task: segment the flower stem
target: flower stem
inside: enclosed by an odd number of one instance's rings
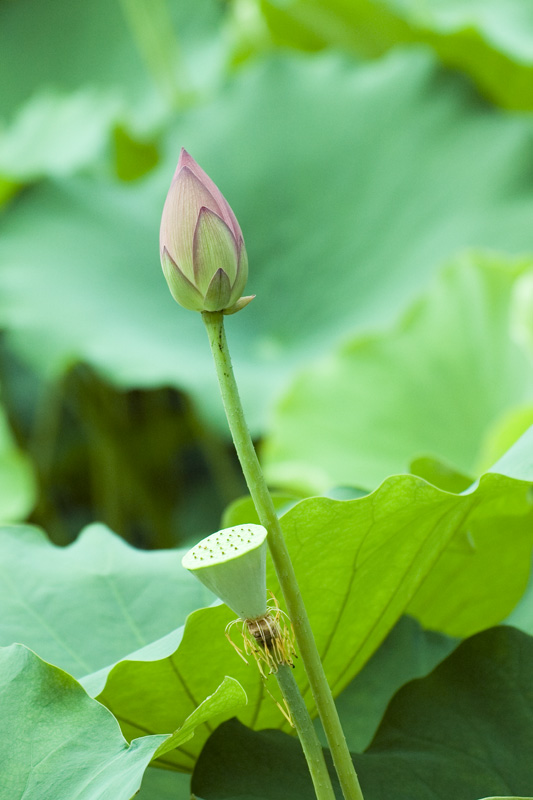
[[[123,11],[138,49],[156,83],[167,101],[174,107],[180,108],[186,100],[188,84],[178,42],[169,9],[167,0],[120,0]]]
[[[280,690],[290,712],[292,720],[299,737],[313,783],[317,800],[335,800],[335,796],[326,764],[324,754],[311,719],[303,698],[294,678],[292,668],[286,664],[281,664],[275,674]]]
[[[345,800],[363,800],[363,796],[330,689],[324,671],[277,515],[261,469],[245,419],[233,371],[225,333],[222,312],[203,312],[202,316],[206,327],[213,356],[223,402],[230,430],[247,484],[261,523],[268,530],[268,545],[294,629],[297,643],[321,721],[326,735]]]

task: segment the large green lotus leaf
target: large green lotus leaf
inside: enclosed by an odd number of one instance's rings
[[[34,471],[29,457],[17,447],[4,410],[0,405],[0,522],[15,522],[24,519],[32,510],[36,497],[36,488]]]
[[[20,0],[0,4],[0,73],[10,78],[3,83],[3,114],[11,114],[44,86],[66,92],[89,86],[113,91],[135,109],[142,107],[144,115],[151,114],[158,105],[150,71],[168,100],[175,93],[205,88],[217,78],[225,58],[225,47],[220,27],[225,11],[215,0],[198,0],[176,3],[165,0],[129,0],[119,1],[94,0],[90,3],[72,3],[67,0]],[[179,52],[175,41],[173,29],[180,40]]]
[[[425,675],[457,645],[456,641],[428,631],[423,631],[417,622],[407,617],[402,617],[376,652],[362,670],[337,699],[337,707],[350,748],[359,752],[369,744],[380,723],[388,703],[396,691],[409,680]],[[145,774],[139,800],[181,800],[183,791],[183,800],[189,800],[190,790],[183,774],[161,770],[149,769]],[[324,737],[320,727],[318,734]]]
[[[314,50],[333,45],[353,49],[367,56],[376,56],[400,42],[423,42],[433,47],[445,64],[464,71],[471,76],[486,95],[507,108],[533,109],[533,13],[529,4],[519,0],[442,0],[422,4],[414,0],[282,0],[262,0],[261,5],[274,40],[281,44]]]
[[[66,175],[95,160],[108,141],[111,124],[118,117],[118,103],[113,97],[104,93],[86,89],[64,96],[48,93],[36,96],[23,107],[11,125],[0,131],[0,175],[13,181],[26,182],[48,175]]]
[[[30,0],[0,4],[0,70],[11,78],[4,84],[0,140],[0,206],[25,185],[46,176],[64,176],[89,167],[130,181],[150,170],[158,161],[158,150],[152,139],[158,139],[161,120],[167,116],[171,106],[191,103],[197,94],[221,80],[228,57],[228,42],[221,29],[226,10],[215,0],[175,3],[164,0],[117,0],[74,5],[63,0],[50,0],[46,5]],[[184,37],[183,47],[176,42],[175,31]],[[26,57],[30,47],[33,57]]]
[[[517,550],[521,552],[526,566],[531,562],[530,548],[523,524],[516,526],[517,519],[498,519],[498,511],[494,509],[490,513],[495,512],[491,525],[487,526],[471,518],[464,531],[442,555],[426,583],[422,586],[409,607],[409,611],[428,627],[444,630],[451,635],[461,635],[479,629],[475,621],[479,614],[478,603],[490,602],[490,596],[501,591],[506,592],[504,575],[512,558],[509,548],[500,548],[497,542],[503,530],[512,539]],[[494,474],[504,474],[519,480],[527,480],[533,469],[533,426],[519,440],[489,471]],[[519,605],[510,616],[511,623],[531,633],[532,617],[527,597],[532,593],[529,587]],[[526,517],[533,526],[533,515],[531,511]],[[457,604],[455,594],[457,590],[462,599]],[[525,591],[521,583],[520,596]],[[476,483],[465,494],[476,488]]]
[[[416,620],[404,615],[397,623],[361,671],[341,693],[335,701],[343,729],[350,749],[359,753],[369,745],[379,726],[388,704],[397,690],[412,679],[425,676],[459,644],[458,640],[430,631],[425,631]],[[326,746],[325,737],[321,726],[317,724],[317,732],[322,742]]]
[[[245,689],[251,713],[244,712],[244,718],[249,719],[256,715],[264,698],[264,688],[254,667],[247,667],[231,647],[224,635],[225,627],[235,616],[225,605],[217,605],[212,607],[195,611],[188,617],[186,625],[131,654],[126,659],[81,679],[84,688],[112,711],[128,741],[140,736],[157,732],[175,717],[175,708],[181,708],[184,714],[191,714],[198,705],[198,699],[213,691],[225,674],[230,674]],[[208,721],[197,728],[194,738],[178,751],[167,753],[162,761],[162,766],[190,772],[204,743],[214,729],[212,724]],[[278,723],[278,714],[269,714]],[[270,699],[270,705],[276,708]]]
[[[190,783],[190,774],[150,767],[145,771],[140,792],[137,796],[136,800],[191,800]]]
[[[5,645],[19,641],[29,646],[42,657],[76,676],[81,676],[101,668],[166,634],[184,621],[189,612],[212,601],[213,596],[180,565],[184,550],[146,552],[135,550],[103,525],[95,524],[84,529],[76,541],[67,547],[55,547],[39,529],[25,526],[0,528],[0,644]]]
[[[408,606],[408,612],[418,618],[423,625],[458,636],[480,629],[478,621],[491,606],[494,614],[499,602],[491,597],[502,590],[504,596],[509,596],[508,571],[516,566],[516,558],[523,558],[526,571],[531,559],[531,544],[525,526],[533,526],[533,513],[530,512],[520,523],[515,519],[496,514],[489,522],[471,519],[466,530],[458,536],[442,555],[431,574]],[[526,586],[526,577],[523,571],[514,598],[515,603],[521,598]],[[502,537],[508,537],[513,543],[512,547],[501,547]],[[479,607],[486,604],[484,611]]]
[[[466,641],[428,676],[410,683],[398,692],[389,706],[375,738],[365,754],[353,756],[366,800],[472,800],[491,794],[528,796],[533,785],[533,762],[529,756],[533,742],[533,687],[530,668],[533,657],[533,639],[516,629],[503,627],[489,630]],[[312,800],[314,793],[302,752],[297,740],[275,731],[254,733],[234,720],[218,729],[205,746],[193,775],[192,791],[206,800],[235,800],[239,798],[267,800]]]
[[[275,485],[298,486],[316,494],[338,483],[372,488],[388,475],[408,471],[411,459],[428,454],[445,460],[467,474],[478,474],[490,465],[480,463],[486,451],[486,437],[492,435],[492,427],[511,409],[533,399],[533,366],[530,355],[515,335],[513,293],[523,274],[533,274],[531,262],[471,253],[455,260],[426,293],[390,331],[354,338],[297,377],[278,406],[262,452],[267,475]]]
[[[21,108],[8,126],[0,122],[0,205],[27,184],[47,176],[65,176],[93,165],[109,151],[112,137],[112,128],[121,119],[121,104],[119,98],[108,92],[91,89],[81,89],[67,95],[62,95],[45,90],[34,96]]]
[[[139,789],[143,774],[149,762],[193,737],[196,725],[223,714],[227,716],[247,701],[242,688],[232,678],[226,678],[213,695],[205,699],[190,717],[185,718],[178,707],[174,709],[175,727],[180,726],[174,733],[142,737],[128,744],[122,736],[119,726],[111,713],[88,695],[69,674],[45,662],[30,650],[19,644],[0,649],[0,694],[2,710],[2,726],[0,734],[0,758],[2,765],[0,784],[0,799],[7,800],[22,796],[27,800],[41,800],[46,797],[53,797],[57,800],[129,800]]]
[[[361,669],[420,590],[428,596],[423,622],[434,628],[443,615],[441,608],[470,607],[447,627],[459,635],[467,635],[503,620],[518,602],[527,584],[533,539],[530,485],[531,470],[522,471],[509,454],[507,461],[509,472],[515,470],[520,478],[488,473],[466,493],[455,495],[432,486],[414,475],[391,477],[372,493],[354,500],[341,501],[324,498],[308,498],[296,504],[280,518],[328,679],[335,694],[340,693]],[[193,611],[184,626],[113,665],[83,679],[84,687],[114,712],[127,738],[168,728],[172,707],[194,707],[197,698],[211,691],[224,675],[233,675],[244,687],[250,702],[238,717],[252,727],[284,727],[284,719],[265,689],[254,664],[246,666],[225,640],[224,629],[234,616],[224,605]],[[190,769],[209,731],[204,725],[184,752],[168,755],[166,761],[182,769]],[[462,556],[452,592],[442,591],[440,561],[449,549]],[[300,661],[294,674],[312,711],[314,707]],[[496,593],[480,567],[500,568]],[[282,598],[273,569],[269,564],[267,584],[277,598]],[[248,516],[244,503],[235,507],[239,514]],[[239,628],[233,628],[234,641],[239,644]],[[274,684],[268,688],[276,696]]]
[[[336,55],[316,56],[277,55],[240,71],[211,102],[181,114],[166,142],[166,160],[150,178],[125,187],[90,178],[43,184],[25,193],[5,214],[0,249],[0,321],[8,330],[8,342],[38,369],[58,372],[77,359],[86,360],[122,387],[172,384],[193,391],[213,422],[223,420],[205,334],[198,315],[179,308],[170,296],[159,265],[157,236],[163,203],[182,143],[219,184],[238,215],[245,234],[251,267],[247,291],[258,295],[250,307],[227,321],[231,349],[251,428],[261,429],[271,400],[295,368],[325,352],[348,333],[386,323],[413,299],[446,258],[465,246],[478,245],[518,252],[533,249],[533,193],[527,176],[533,167],[530,143],[533,121],[488,110],[461,79],[440,69],[427,51],[395,53],[381,61],[360,65]]]
[[[533,521],[533,510],[527,508],[531,495],[523,508],[524,516],[513,517],[511,507],[504,502],[493,504],[489,502],[478,507],[477,514],[468,516],[441,555],[409,605],[409,612],[416,616],[427,628],[443,630],[449,635],[465,637],[503,619],[499,610],[500,599],[507,597],[509,610],[519,601],[527,584],[527,569],[531,556],[531,542],[529,530]],[[533,473],[533,426],[515,444],[488,472],[492,475],[505,475],[519,481],[529,482]],[[466,477],[455,473],[439,462],[419,462],[420,472],[424,480],[437,479],[437,486],[446,494],[475,497],[480,487],[479,480],[468,487]],[[243,499],[231,504],[225,515],[224,524],[229,526],[258,520],[251,499]],[[508,577],[521,560],[521,580],[512,591]],[[513,547],[501,547],[503,533],[508,533]]]

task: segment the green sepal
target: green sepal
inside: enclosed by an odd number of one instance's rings
[[[233,305],[223,310],[223,315],[231,315],[241,310],[246,306],[254,299],[256,295],[242,297],[236,301]]]
[[[161,255],[161,263],[166,280],[172,295],[177,302],[186,309],[197,311],[202,311],[204,302],[201,294],[182,272],[173,260],[165,248]]]
[[[221,311],[230,304],[231,290],[229,279],[226,273],[220,268],[213,277],[206,293],[203,304],[203,309],[207,311]]]
[[[248,259],[244,241],[241,240],[239,254],[236,276],[232,286],[231,304],[237,301],[241,296],[245,288],[248,278]]]

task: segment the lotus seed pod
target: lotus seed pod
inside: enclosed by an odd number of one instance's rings
[[[160,252],[163,271],[174,299],[185,308],[197,311],[223,311],[227,313],[235,313],[253,298],[241,298],[248,277],[248,261],[241,229],[233,211],[216,185],[189,154],[182,148],[178,163],[163,209],[160,232]]]
[[[182,565],[190,571],[242,619],[254,619],[264,616],[267,612],[266,587],[266,549],[267,530],[260,525],[250,524],[224,529],[205,538],[189,551],[182,559]]]

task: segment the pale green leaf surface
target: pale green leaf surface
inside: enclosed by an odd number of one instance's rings
[[[223,681],[213,694],[206,698],[185,720],[176,731],[160,744],[154,754],[154,759],[160,759],[166,754],[193,738],[197,727],[204,723],[213,724],[213,720],[222,716],[226,718],[247,703],[247,697],[241,685],[234,679],[226,676]]]
[[[109,707],[119,722],[124,735],[130,740],[140,735],[152,734],[174,717],[176,708],[182,709],[184,715],[193,714],[203,696],[213,691],[227,673],[242,685],[248,698],[248,704],[254,704],[251,713],[243,712],[245,717],[251,717],[262,697],[262,685],[251,668],[247,668],[231,647],[224,635],[225,625],[235,617],[223,604],[193,612],[184,627],[114,665],[82,679],[82,684],[90,694]],[[209,719],[196,729],[194,738],[179,750],[165,754],[160,761],[164,766],[191,772],[203,744],[214,728]],[[233,716],[231,711],[225,718]]]
[[[162,637],[127,655],[124,659],[125,662],[146,662],[157,661],[165,659],[172,655],[181,644],[184,636],[185,626],[181,626]],[[109,675],[113,670],[116,664],[111,663],[97,671],[86,675],[78,679],[91,696],[96,697],[102,692],[105,686]],[[219,601],[212,606],[216,608],[222,605]]]
[[[247,700],[242,689],[232,678],[226,678],[213,695],[205,699],[196,711],[171,735],[166,734],[142,737],[129,744],[125,741],[112,714],[100,704],[89,697],[80,685],[67,673],[43,661],[30,650],[20,645],[0,649],[0,693],[2,709],[2,725],[0,733],[0,760],[2,764],[0,779],[0,799],[8,800],[23,796],[27,800],[43,800],[46,796],[58,800],[129,800],[139,789],[144,771],[152,759],[182,744],[193,736],[196,725],[221,713],[230,714]],[[180,719],[180,709],[174,709],[174,720]]]
[[[464,71],[473,78],[483,93],[507,108],[533,109],[533,13],[529,4],[519,0],[439,0],[421,3],[416,0],[291,0],[263,0],[261,5],[272,35],[277,42],[307,49],[316,49],[332,45],[353,49],[367,56],[375,56],[401,42],[423,42],[433,47],[445,64]]]
[[[528,349],[530,353],[533,353],[533,275],[525,275],[520,281],[517,288],[516,307],[516,323],[517,335]]]
[[[470,800],[494,791],[501,796],[527,796],[533,784],[533,762],[529,757],[533,743],[533,690],[530,667],[533,656],[533,639],[514,629],[503,627],[484,632],[465,642],[428,676],[405,685],[392,700],[373,742],[364,754],[353,756],[365,798],[370,800]],[[202,752],[192,779],[192,791],[207,800],[235,800],[241,798],[260,800],[311,800],[314,795],[303,754],[296,740],[276,731],[255,733],[232,721],[215,732]]]
[[[476,245],[519,252],[533,249],[533,194],[528,177],[533,165],[530,143],[533,121],[519,116],[503,116],[482,106],[462,80],[439,69],[427,52],[402,52],[363,66],[339,56],[304,57],[278,55],[240,71],[212,101],[183,113],[165,142],[165,163],[147,180],[125,187],[90,179],[44,184],[26,193],[5,215],[0,253],[0,317],[10,345],[40,370],[59,372],[78,359],[87,361],[121,386],[176,385],[191,391],[212,420],[224,424],[205,334],[197,315],[178,307],[169,294],[159,264],[157,240],[161,211],[181,145],[185,145],[218,184],[236,212],[243,229],[250,258],[250,276],[246,291],[258,295],[251,305],[227,321],[230,346],[249,421],[254,431],[262,427],[270,402],[295,368],[317,357],[351,332],[387,322],[418,294],[445,259],[465,246]]]
[[[492,602],[492,598],[500,593],[506,594],[504,576],[518,552],[526,565],[531,562],[531,552],[527,528],[533,524],[533,515],[531,511],[521,520],[500,516],[499,510],[489,507],[489,514],[494,514],[490,524],[471,518],[463,531],[456,535],[433,569],[428,580],[424,582],[407,610],[429,627],[444,630],[451,635],[465,635],[479,629],[475,621],[482,609],[487,611]],[[531,458],[533,443],[533,426],[511,448],[490,470],[489,474],[501,474],[520,480],[528,481],[533,473],[533,462]],[[530,633],[525,619],[533,619],[527,605],[528,590],[518,606],[511,614],[512,623]],[[512,547],[501,547],[499,543],[503,534],[514,542]],[[524,570],[517,599],[521,598],[524,591]],[[475,492],[479,485],[477,481],[468,490],[463,490],[464,494]],[[514,621],[514,614],[519,614],[523,624]]]
[[[140,117],[160,113],[164,105],[155,91],[151,74],[165,94],[177,90],[183,92],[204,89],[218,80],[227,55],[220,27],[226,11],[213,0],[198,0],[194,2],[172,3],[161,0],[110,3],[103,0],[74,4],[68,0],[20,0],[0,4],[0,73],[10,77],[5,83],[2,97],[4,113],[11,113],[44,85],[65,92],[88,86],[117,92]],[[180,39],[181,64],[173,34]]]
[[[85,89],[68,95],[62,96],[48,92],[33,97],[19,112],[10,125],[0,127],[0,175],[5,178],[24,183],[46,176],[64,176],[95,161],[109,143],[111,126],[118,118],[120,106],[119,101],[110,94]]]
[[[515,407],[506,412],[491,426],[486,431],[479,461],[482,468],[490,467],[500,458],[501,454],[506,452],[521,435],[526,430],[533,424],[533,405],[527,404],[522,406]]]
[[[531,541],[527,532],[533,528],[533,513],[529,512],[520,522],[506,515],[495,514],[489,521],[471,518],[465,530],[454,538],[408,607],[408,612],[418,618],[424,626],[444,631],[450,635],[462,636],[480,629],[479,621],[487,615],[497,622],[495,612],[502,598],[507,598],[506,604],[509,611],[519,601],[527,585],[527,572],[531,557]],[[510,576],[518,567],[518,560],[524,562],[513,591],[509,582]]]
[[[456,495],[431,486],[417,476],[394,476],[369,495],[350,501],[311,498],[301,501],[282,516],[281,521],[328,679],[337,695],[360,670],[419,591],[426,592],[425,607],[417,612],[427,626],[435,629],[444,618],[442,629],[463,636],[504,620],[521,597],[527,583],[533,540],[533,527],[528,482],[487,473],[470,492]],[[83,681],[88,690],[113,710],[127,738],[167,728],[169,710],[175,706],[196,708],[197,698],[205,695],[227,674],[236,678],[246,691],[250,703],[238,716],[244,723],[259,728],[284,726],[282,715],[265,692],[255,665],[246,666],[226,641],[224,629],[234,616],[224,605],[193,611],[183,628]],[[188,759],[182,752],[166,756],[168,764],[189,770],[209,732],[204,725],[188,746]],[[451,550],[457,572],[452,591],[442,592],[440,560]],[[294,673],[311,708],[313,701],[300,663]],[[245,504],[239,503],[232,524],[250,520]],[[279,599],[282,595],[270,564],[267,585]],[[487,567],[498,572],[497,592],[484,576]],[[472,548],[467,533],[472,530],[476,548]],[[233,629],[234,641],[239,642],[238,627]],[[456,619],[457,607],[463,609]],[[276,694],[275,684],[269,690]]]
[[[2,701],[2,726],[0,736],[0,747],[2,770],[0,777],[0,797],[4,800],[23,797],[27,800],[42,800],[45,796],[60,800],[129,800],[140,786],[142,775],[165,735],[146,737],[128,745],[111,713],[87,695],[75,680],[66,673],[48,664],[19,644],[0,650],[0,690]]]
[[[190,611],[212,601],[212,595],[181,566],[181,558],[187,549],[168,551],[140,551],[130,546],[103,525],[94,524],[85,528],[74,543],[66,547],[55,547],[39,529],[25,526],[0,528],[0,605],[3,611],[0,617],[0,645],[19,641],[29,646],[45,659],[78,676],[97,670],[164,635],[183,622]]]
[[[441,274],[425,295],[387,332],[354,338],[330,355],[318,361],[297,377],[279,404],[262,451],[267,476],[274,485],[301,488],[318,493],[332,485],[345,484],[373,487],[388,475],[408,471],[410,460],[422,456],[439,457],[466,474],[479,474],[479,463],[485,452],[485,439],[492,427],[513,408],[533,399],[533,362],[528,351],[514,334],[514,291],[519,278],[532,272],[531,261],[475,253],[456,258]],[[525,447],[523,458],[532,463],[531,450]]]
[[[519,480],[530,480],[533,473],[533,426],[531,426],[509,450],[502,454],[501,458],[490,468],[489,472],[496,474],[504,474]]]
[[[528,567],[531,557],[531,539],[530,534],[533,517],[528,490],[524,488],[523,502],[518,516],[514,516],[511,503],[499,501],[491,494],[487,484],[483,502],[479,504],[474,500],[489,474],[509,475],[519,481],[530,482],[533,471],[530,456],[532,447],[533,431],[531,427],[480,482],[473,483],[465,492],[466,478],[461,479],[458,487],[464,498],[470,495],[475,507],[475,513],[466,516],[433,566],[430,574],[422,583],[408,609],[428,628],[442,630],[452,636],[466,636],[504,619],[498,609],[505,597],[509,610],[518,602],[527,584]],[[233,525],[255,520],[252,501],[238,501],[227,512],[224,524]],[[403,477],[389,479],[368,497],[379,496],[384,488],[398,481],[397,487],[402,486]],[[460,495],[451,494],[451,486],[439,486],[441,496],[450,496],[461,503]],[[379,502],[387,506],[386,491]],[[391,530],[399,524],[391,520]],[[515,582],[518,577],[516,568],[520,568],[520,579]],[[501,542],[513,542],[504,547]],[[433,465],[432,478],[437,468]]]

